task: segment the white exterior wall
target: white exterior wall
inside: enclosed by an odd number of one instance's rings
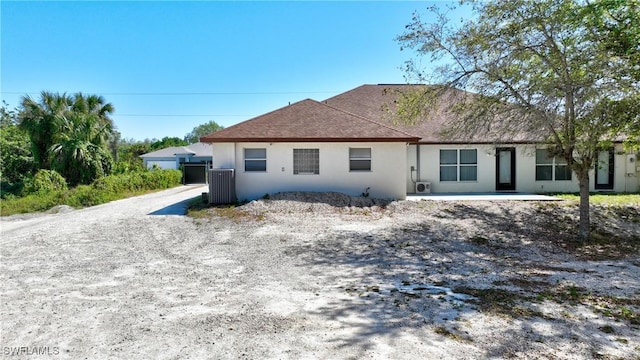
[[[213,158],[212,165],[213,169],[236,169],[235,148],[235,143],[212,143]]]
[[[145,160],[146,167],[147,169],[151,169],[155,166],[154,165],[161,169],[177,169],[176,160],[174,159],[170,159],[172,160]]]
[[[407,171],[406,192],[415,193],[414,181],[429,181],[432,185],[432,192],[438,193],[455,192],[496,192],[496,164],[495,151],[496,147],[514,147],[516,151],[516,192],[579,192],[577,177],[573,173],[571,181],[535,181],[535,145],[450,145],[442,144],[440,145],[419,145],[420,152],[419,157],[416,152],[417,145],[407,146]],[[478,181],[464,182],[441,182],[439,174],[439,149],[477,149]],[[615,146],[614,165],[614,189],[607,191],[623,192],[633,192],[640,191],[640,171],[638,167],[638,161],[631,162],[620,144]],[[590,175],[590,191],[605,191],[607,190],[595,190],[595,171],[591,170]],[[410,167],[419,165],[419,178],[416,177],[417,172],[413,172],[413,180],[411,176]],[[418,156],[420,160],[418,165]]]
[[[407,145],[407,167],[405,171],[406,173],[406,181],[405,179],[406,187],[406,192],[410,194],[415,192],[415,182],[421,180],[417,178],[417,164],[418,164],[417,157],[417,145]],[[412,171],[412,167],[416,170]]]
[[[432,192],[438,193],[457,192],[491,192],[495,191],[495,147],[490,147],[479,145],[419,145],[420,153],[419,155],[420,161],[418,168],[419,172],[419,178],[416,178],[417,170],[413,176],[416,181],[426,181],[431,182]],[[449,182],[440,182],[440,149],[477,149],[477,163],[478,161],[477,181]],[[415,145],[410,154],[414,159],[418,157],[415,151]],[[415,192],[412,183],[406,191]],[[515,179],[517,185],[519,179]]]
[[[331,191],[340,192],[353,196],[360,196],[368,187],[371,198],[404,199],[406,195],[406,161],[407,147],[405,143],[234,143],[222,143],[213,145],[214,157],[214,168],[235,168],[236,191],[238,200],[250,200],[259,198],[267,194],[290,191],[307,191],[314,192]],[[319,149],[319,175],[293,175],[293,149]],[[265,148],[267,156],[266,164],[266,172],[244,172],[244,148]],[[371,171],[349,171],[349,147],[358,148],[371,148]]]

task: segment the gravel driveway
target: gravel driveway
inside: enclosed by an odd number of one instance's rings
[[[637,317],[640,304],[640,262],[636,254],[616,260],[581,260],[545,235],[527,228],[537,210],[536,204],[481,202],[461,205],[430,202],[400,202],[369,207],[339,206],[307,201],[273,200],[253,202],[237,209],[220,209],[195,219],[180,215],[188,200],[207,190],[202,187],[181,187],[85,209],[58,213],[8,217],[1,220],[0,309],[2,358],[28,358],[47,351],[50,358],[257,359],[267,358],[378,359],[454,358],[459,359],[500,358],[639,358],[640,338]]]

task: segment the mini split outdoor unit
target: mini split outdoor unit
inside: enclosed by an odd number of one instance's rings
[[[415,188],[415,192],[419,194],[422,193],[431,193],[431,183],[429,182],[416,182]]]

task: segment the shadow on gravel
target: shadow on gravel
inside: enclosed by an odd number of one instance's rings
[[[181,201],[170,205],[152,212],[147,215],[184,215],[186,214],[190,204],[192,202],[196,199],[200,199],[200,196]]]
[[[462,348],[472,349],[477,357],[517,357],[534,350],[537,356],[554,356],[558,351],[579,343],[582,355],[602,357],[603,347],[615,347],[625,342],[625,335],[632,331],[628,322],[620,321],[602,331],[604,318],[571,316],[571,306],[590,306],[587,300],[591,290],[582,288],[565,290],[550,281],[550,277],[565,273],[575,273],[576,269],[557,267],[544,255],[564,251],[552,243],[554,231],[544,224],[536,210],[529,210],[514,214],[506,208],[480,208],[464,205],[456,205],[439,215],[444,218],[464,216],[477,220],[478,232],[489,225],[504,233],[504,237],[513,239],[510,245],[489,239],[469,239],[450,225],[436,222],[399,226],[364,233],[356,231],[335,231],[314,244],[290,248],[287,255],[298,256],[320,274],[325,269],[339,268],[348,275],[335,281],[348,298],[330,303],[314,312],[318,316],[342,323],[353,330],[350,337],[339,336],[332,340],[340,347],[357,347],[365,351],[373,346],[376,338],[412,334],[426,344],[443,345],[443,340],[455,340]],[[551,315],[540,312],[546,300],[566,307],[565,314]],[[540,221],[537,232],[525,231],[525,227],[513,222],[517,218],[521,221]],[[527,249],[538,244],[523,244],[524,240],[538,242],[548,250],[533,255]],[[609,281],[596,274],[589,276],[589,282],[604,282]],[[482,324],[485,315],[495,319],[491,324]]]

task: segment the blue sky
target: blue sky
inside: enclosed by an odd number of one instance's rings
[[[27,94],[37,98],[41,90],[102,95],[115,106],[114,121],[122,136],[139,140],[175,136],[182,137],[197,125],[213,120],[225,127],[306,98],[321,100],[363,84],[404,83],[403,63],[413,56],[411,52],[401,50],[395,39],[409,22],[415,9],[424,13],[431,2],[269,2],[179,2],[175,1],[161,2],[28,2],[2,0],[0,4],[1,24],[0,93],[10,107],[18,106],[21,97]]]

